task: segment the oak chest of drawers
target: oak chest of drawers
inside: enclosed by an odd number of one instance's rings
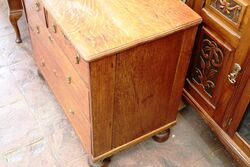
[[[198,24],[201,22],[201,18],[190,9],[179,1],[165,0],[156,1],[111,0],[107,2],[86,0],[76,0],[72,1],[60,0],[23,0],[27,17],[33,49],[34,58],[40,70],[59,102],[85,148],[95,161],[101,160],[109,156],[173,126],[176,122],[177,111],[193,44]]]

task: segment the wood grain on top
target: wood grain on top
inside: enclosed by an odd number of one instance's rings
[[[175,32],[195,25],[201,22],[201,18],[183,3],[177,0],[125,0],[63,0],[43,0],[44,4],[54,18],[57,23],[63,30],[68,39],[69,39],[76,48],[82,57],[87,61],[91,61],[107,55],[113,54],[138,44],[162,37]]]

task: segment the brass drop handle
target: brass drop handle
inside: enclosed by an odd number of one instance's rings
[[[39,34],[40,33],[40,29],[39,26],[36,26],[36,33]]]
[[[55,33],[57,32],[57,27],[54,23],[52,26],[52,32]]]
[[[51,35],[48,35],[48,38],[51,43],[53,42],[53,39]]]
[[[64,37],[64,38],[67,42],[68,40],[67,36],[63,33],[62,33]]]
[[[76,64],[79,64],[80,62],[80,54],[78,52],[76,55]]]
[[[54,68],[53,72],[56,77],[58,77],[59,76],[56,70]]]
[[[72,82],[72,77],[70,76],[67,77],[68,84],[71,84]]]
[[[70,112],[73,116],[75,113],[72,109],[69,109],[69,114]]]
[[[35,3],[35,8],[37,12],[40,11],[40,3],[38,2]]]
[[[45,61],[43,59],[41,63],[44,68],[45,65]]]
[[[232,71],[228,76],[228,79],[231,84],[235,84],[236,82],[237,77],[239,73],[241,70],[241,66],[237,63],[235,63]]]

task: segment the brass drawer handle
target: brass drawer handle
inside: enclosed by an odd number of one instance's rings
[[[53,72],[56,77],[58,77],[59,76],[56,70],[54,69],[53,68]]]
[[[78,52],[76,55],[76,64],[79,64],[80,62],[80,54]]]
[[[72,113],[70,114],[75,115],[75,112],[71,109],[69,109],[69,113]]]
[[[66,41],[68,41],[68,39],[66,35],[62,32],[63,36]]]
[[[35,3],[35,8],[38,13],[40,10],[40,3],[38,2]]]
[[[40,33],[40,29],[39,26],[36,26],[36,33],[39,34]]]
[[[70,76],[67,77],[68,84],[71,84],[72,82],[72,77]]]
[[[44,68],[45,65],[45,61],[43,59],[41,63]]]
[[[228,79],[231,84],[235,84],[236,82],[237,77],[239,73],[241,70],[241,66],[237,63],[235,63],[233,69],[233,71],[228,75]]]
[[[48,38],[51,43],[53,42],[53,39],[51,35],[48,35]]]
[[[52,26],[52,32],[55,33],[57,32],[57,27],[54,23]]]

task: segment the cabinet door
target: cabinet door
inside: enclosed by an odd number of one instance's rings
[[[242,72],[243,73],[241,82],[238,89],[236,97],[234,99],[234,103],[236,103],[236,104],[233,110],[234,111],[231,115],[231,119],[229,119],[227,133],[232,137],[238,132],[241,136],[247,140],[248,140],[248,144],[250,145],[250,58],[249,56],[249,60]]]
[[[206,113],[210,115],[219,124],[222,120],[223,115],[232,94],[233,89],[234,85],[229,83],[228,79],[228,75],[234,65],[234,55],[235,49],[221,37],[208,27],[203,26],[201,29],[191,62],[185,89],[186,94],[188,94],[201,106],[201,110]]]
[[[229,125],[227,132],[233,139],[240,148],[245,152],[248,157],[250,157],[250,77],[248,77],[248,81],[246,85],[241,93],[242,93],[240,98],[236,99],[238,103],[237,104],[234,110],[234,111],[233,115],[229,121],[228,125]],[[250,70],[249,73],[250,75]]]

